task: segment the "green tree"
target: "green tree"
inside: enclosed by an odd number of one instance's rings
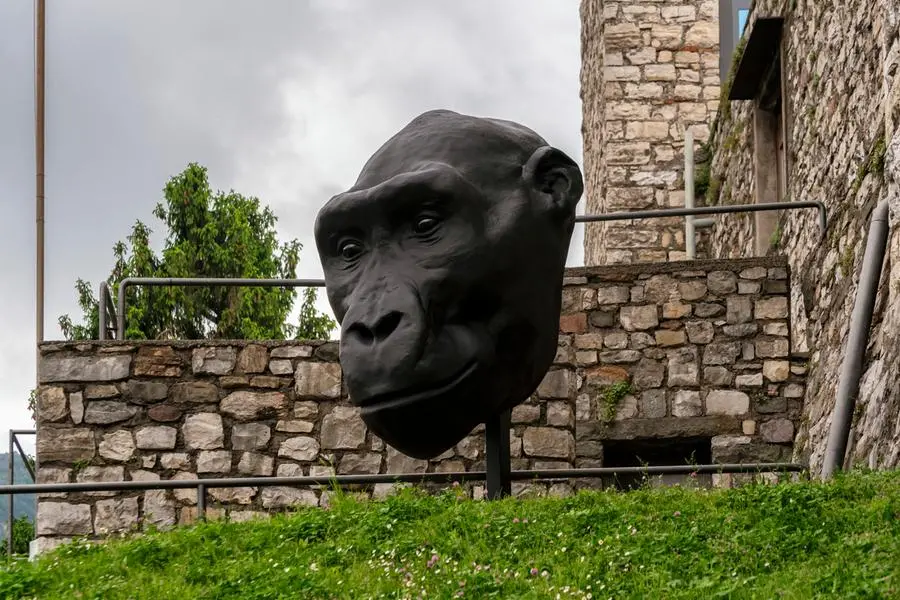
[[[205,167],[191,163],[183,172],[170,179],[164,189],[164,202],[157,204],[152,214],[168,228],[164,246],[158,256],[150,246],[151,229],[138,219],[127,238],[113,246],[114,264],[107,281],[114,298],[121,280],[127,277],[220,277],[243,278],[296,278],[296,270],[302,245],[295,239],[280,244],[275,229],[277,217],[256,198],[211,190]],[[309,288],[303,290],[299,324],[286,323],[298,292],[291,288],[205,287],[128,287],[126,339],[327,339],[336,325],[330,317],[316,310],[317,289]],[[75,285],[79,305],[83,313],[83,322],[76,325],[68,315],[61,316],[58,322],[67,340],[99,339],[99,304],[90,283],[79,278]]]
[[[34,538],[34,526],[31,520],[27,516],[23,515],[13,521],[12,537],[14,554],[28,554],[29,550],[29,544]],[[0,542],[4,551],[6,547],[6,540],[4,537]]]

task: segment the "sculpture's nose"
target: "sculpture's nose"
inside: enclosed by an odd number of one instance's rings
[[[401,311],[392,310],[380,316],[376,315],[368,320],[358,320],[351,323],[346,329],[344,334],[347,341],[368,346],[376,345],[384,342],[393,334],[404,319],[404,315]]]
[[[378,290],[378,294],[368,294],[357,296],[343,320],[340,355],[345,379],[354,401],[362,402],[368,397],[391,391],[408,385],[408,379],[412,374],[421,355],[427,336],[424,325],[424,314],[414,291],[397,286],[387,290]]]

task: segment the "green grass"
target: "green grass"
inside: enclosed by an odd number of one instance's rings
[[[754,484],[731,490],[645,489],[632,492],[586,492],[564,499],[509,499],[498,502],[471,501],[450,491],[434,498],[409,489],[381,502],[361,502],[348,497],[337,500],[329,510],[303,509],[291,515],[247,523],[213,522],[96,545],[78,544],[63,547],[34,563],[16,564],[0,570],[0,598],[150,599],[405,598],[731,598],[900,598],[900,473],[854,473],[827,483]]]

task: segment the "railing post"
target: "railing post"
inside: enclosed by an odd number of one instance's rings
[[[7,530],[7,555],[11,558],[13,554],[13,536],[14,514],[14,504],[15,496],[11,494],[8,495]],[[9,485],[14,485],[14,453],[13,430],[9,430],[8,451],[8,481]]]
[[[694,145],[693,134],[689,127],[686,127],[685,133],[684,150],[684,176],[685,208],[691,209],[695,207],[694,166]],[[694,260],[696,255],[696,245],[694,215],[687,215],[685,218],[685,242],[686,258],[689,260]]]
[[[486,455],[486,472],[487,498],[493,500],[511,495],[511,477],[510,438],[511,410],[507,410],[487,420],[485,429]]]
[[[197,485],[197,516],[198,520],[202,521],[206,519],[206,486],[202,483]]]

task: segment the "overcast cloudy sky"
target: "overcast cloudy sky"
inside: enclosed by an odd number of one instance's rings
[[[46,114],[46,338],[62,339],[56,318],[62,313],[78,314],[73,285],[79,275],[95,285],[110,272],[112,244],[125,237],[136,218],[158,227],[150,212],[166,180],[194,160],[208,167],[213,186],[257,196],[277,213],[282,237],[297,237],[304,245],[298,277],[322,277],[311,235],[315,213],[330,196],[352,184],[365,160],[381,143],[420,112],[437,107],[521,121],[581,163],[579,80],[580,56],[578,0],[463,0],[458,2],[409,0],[192,0],[56,0],[48,3]],[[31,0],[0,1],[0,272],[5,277],[0,298],[0,438],[6,448],[7,429],[33,426],[24,405],[35,380],[34,281],[33,4]],[[581,264],[582,230],[577,227],[569,262]]]

